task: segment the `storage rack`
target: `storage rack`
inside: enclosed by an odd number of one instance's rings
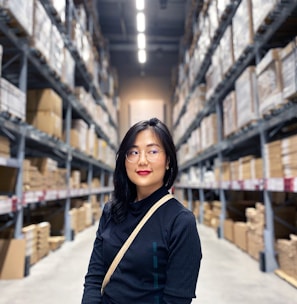
[[[218,143],[204,151],[197,156],[187,161],[180,166],[180,173],[188,173],[192,167],[198,167],[202,169],[203,165],[211,164],[216,157],[220,168],[224,157],[231,159],[239,155],[244,155],[252,147],[264,160],[264,178],[259,180],[245,180],[225,182],[221,181],[208,183],[203,181],[203,175],[197,184],[185,183],[177,183],[176,188],[183,190],[187,196],[190,208],[192,207],[193,197],[193,190],[197,190],[200,203],[200,222],[203,222],[203,202],[205,201],[204,190],[209,189],[217,192],[222,205],[222,209],[220,217],[219,236],[224,237],[224,221],[226,217],[227,200],[225,192],[228,190],[261,191],[264,199],[266,224],[264,233],[265,249],[262,268],[266,271],[271,271],[277,268],[276,256],[274,246],[274,229],[271,191],[297,192],[297,178],[279,179],[267,178],[267,165],[265,161],[264,147],[268,140],[277,134],[281,126],[288,124],[296,117],[297,111],[296,103],[288,103],[282,108],[275,111],[269,116],[259,119],[253,124],[247,126],[228,138],[224,139],[222,133],[222,102],[224,98],[234,87],[235,81],[249,65],[259,63],[269,49],[275,47],[283,47],[296,36],[296,30],[292,30],[292,26],[296,23],[297,5],[296,1],[279,1],[268,17],[269,22],[263,22],[259,30],[255,35],[253,44],[247,46],[241,56],[234,64],[229,72],[217,87],[204,108],[195,118],[180,138],[176,144],[178,149],[185,143],[192,133],[200,124],[204,117],[213,112],[217,114]],[[179,124],[182,117],[186,112],[189,100],[196,86],[205,82],[206,73],[211,63],[212,56],[225,30],[230,23],[241,1],[234,0],[226,8],[225,13],[214,35],[209,48],[197,74],[194,83],[190,88],[189,93],[174,124],[175,129]],[[220,174],[222,180],[222,170]]]
[[[12,150],[11,158],[0,157],[0,166],[17,168],[16,188],[14,193],[10,193],[6,198],[0,200],[0,216],[10,214],[12,220],[6,223],[4,227],[15,224],[14,238],[22,238],[21,230],[23,226],[24,210],[34,204],[55,200],[65,199],[64,211],[65,225],[64,233],[67,240],[72,240],[69,214],[71,198],[78,197],[86,197],[90,200],[91,195],[100,195],[101,204],[105,195],[112,192],[111,177],[113,170],[111,166],[88,155],[70,146],[70,127],[72,118],[81,118],[89,125],[94,125],[97,136],[105,140],[114,151],[118,143],[112,141],[108,135],[77,100],[69,88],[58,78],[38,51],[30,46],[29,39],[11,20],[10,14],[4,9],[0,8],[0,24],[1,40],[4,50],[2,69],[2,74],[5,78],[25,92],[30,88],[51,88],[60,95],[63,100],[63,107],[66,129],[66,142],[46,134],[12,116],[2,113],[0,118],[1,134],[9,138]],[[66,168],[66,174],[67,188],[62,190],[45,190],[23,192],[23,161],[26,155],[49,157],[56,160],[61,167]],[[103,102],[103,93],[94,85],[92,77],[87,70],[83,61],[72,42],[70,38],[72,19],[76,11],[72,0],[67,0],[66,28],[58,19],[50,1],[42,0],[41,2],[52,21],[56,25],[63,37],[63,41],[75,60],[75,83],[83,87],[92,94],[96,102],[108,113],[109,121],[109,128],[117,129],[117,123],[111,115]],[[83,168],[87,169],[88,189],[71,189],[69,182],[72,168]],[[100,176],[101,187],[97,189],[91,189],[92,176]]]

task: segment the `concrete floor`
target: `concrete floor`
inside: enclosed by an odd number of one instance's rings
[[[297,304],[297,289],[273,273],[264,273],[260,271],[258,263],[226,240],[218,239],[214,231],[206,226],[198,225],[203,248],[203,259],[197,289],[197,298],[193,300],[191,304],[255,304]],[[87,229],[76,236],[75,241],[66,243],[58,250],[50,254],[31,268],[29,276],[21,280],[0,281],[0,304],[80,304],[83,287],[84,276],[86,271],[95,234],[97,228],[96,225]]]

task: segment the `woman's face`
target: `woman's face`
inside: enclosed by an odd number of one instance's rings
[[[135,139],[133,147],[128,151],[125,163],[127,174],[130,181],[136,185],[137,193],[137,200],[140,200],[146,197],[162,186],[167,165],[167,157],[163,146],[158,138],[151,129],[147,129],[138,133]]]

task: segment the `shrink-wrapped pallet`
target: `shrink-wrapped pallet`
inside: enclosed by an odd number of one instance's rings
[[[237,121],[236,100],[236,95],[234,91],[231,91],[225,98],[223,102],[223,121],[224,129],[223,127],[224,133],[224,137],[227,137],[235,133],[237,129]]]
[[[282,64],[282,69],[283,91],[283,98],[286,99],[296,99],[297,93],[297,85],[296,81],[297,75],[297,68],[296,70],[297,62],[297,51],[296,42],[294,41],[290,43],[285,47],[285,48],[280,51],[280,55]]]
[[[269,114],[271,110],[272,110],[283,104],[283,96],[282,73],[281,62],[279,58],[279,49],[272,49],[268,51],[268,52],[256,67],[259,106],[260,115]]]
[[[255,67],[251,66],[246,68],[246,69],[240,76],[236,81],[235,85],[236,99],[237,121],[237,125],[238,129],[248,125],[253,122],[257,119],[257,111],[255,93],[256,95],[255,74]]]
[[[13,18],[12,21],[12,26],[16,26],[22,32],[20,33],[25,33],[26,35],[31,36],[33,32],[33,0],[0,0],[0,6],[6,9],[9,15]]]
[[[251,0],[242,0],[234,16],[232,21],[233,27],[233,38],[234,52],[235,60],[236,62],[243,53],[245,49],[253,43],[253,36],[254,38],[253,28],[252,5]]]

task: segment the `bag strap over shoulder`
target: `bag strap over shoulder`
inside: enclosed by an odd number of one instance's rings
[[[101,289],[101,294],[105,293],[104,292],[104,289],[108,283],[110,279],[111,276],[115,270],[122,258],[133,241],[141,229],[147,221],[158,208],[165,203],[170,199],[173,198],[173,194],[168,194],[164,196],[159,200],[159,201],[152,206],[138,224],[135,228],[131,234],[122,246],[110,266],[104,278]]]

